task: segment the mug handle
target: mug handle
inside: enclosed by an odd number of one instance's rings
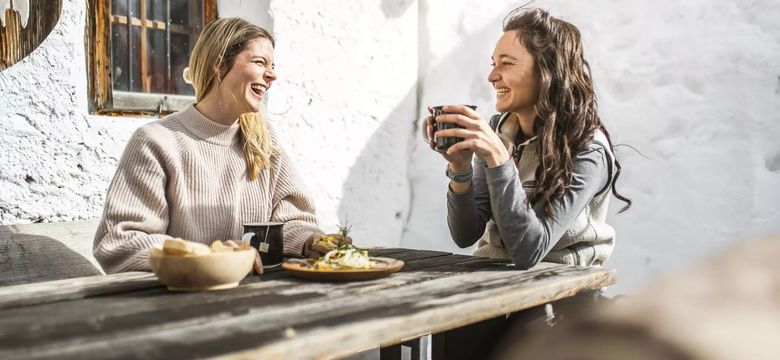
[[[250,242],[251,244],[251,240],[255,235],[255,233],[253,232],[250,232],[243,234],[241,240],[249,244]]]
[[[422,133],[423,137],[427,143],[431,146],[435,146],[435,137],[428,134],[428,124],[431,124],[430,125],[434,132],[436,131],[436,123],[435,119],[432,114],[430,115],[431,119],[430,123],[425,122],[424,120],[424,126],[422,126]],[[427,116],[426,119],[427,120]]]

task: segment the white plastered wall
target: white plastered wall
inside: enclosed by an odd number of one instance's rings
[[[624,146],[617,149],[625,170],[618,188],[636,202],[628,213],[614,215],[621,203],[613,200],[610,221],[618,232],[618,245],[607,266],[617,268],[620,280],[614,291],[629,290],[656,274],[673,271],[740,240],[780,229],[780,114],[780,3],[768,0],[753,1],[624,2],[600,0],[585,3],[560,0],[535,3],[580,27],[593,71],[602,116],[617,143],[632,145],[646,157]],[[468,252],[452,245],[446,227],[444,161],[423,146],[416,125],[428,105],[450,102],[474,102],[484,118],[492,114],[493,94],[486,80],[492,50],[503,16],[518,3],[507,1],[476,2],[463,0],[283,1],[221,0],[219,10],[223,16],[238,15],[271,28],[277,37],[276,58],[280,77],[269,95],[270,117],[314,196],[326,231],[347,220],[353,225],[356,241],[366,245],[402,246]],[[60,22],[41,46],[21,62],[0,73],[0,224],[99,218],[105,192],[125,142],[135,128],[154,119],[93,116],[88,114],[84,45],[85,1],[64,0]]]

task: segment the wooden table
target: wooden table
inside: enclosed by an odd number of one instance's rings
[[[480,321],[571,296],[580,292],[601,288],[615,282],[615,270],[542,263],[527,271],[516,270],[503,261],[432,251],[401,249],[372,249],[372,255],[392,257],[406,261],[405,269],[386,278],[366,282],[322,283],[298,280],[283,270],[247,277],[238,288],[211,292],[177,293],[166,291],[153,274],[139,272],[80,278],[0,288],[0,359],[177,358],[209,357],[271,359],[338,358],[372,348],[396,344],[425,335],[462,327]]]

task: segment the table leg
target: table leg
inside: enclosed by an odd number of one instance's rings
[[[402,360],[402,349],[400,344],[395,345],[388,346],[386,347],[380,348],[380,360]]]
[[[410,348],[410,360],[421,360],[421,351],[420,353],[422,338],[418,338],[411,340],[407,341],[400,344],[393,345],[386,347],[380,348],[380,360],[401,360],[403,353],[403,347],[407,347]]]
[[[441,333],[432,335],[432,359],[435,360],[483,359],[488,358],[498,344],[506,330],[507,325],[506,316],[499,317],[490,319]]]
[[[402,343],[402,346],[409,347],[410,349],[411,357],[410,355],[411,360],[420,360],[421,358],[420,350],[421,348],[422,338],[418,338],[416,339],[410,340],[406,342]]]

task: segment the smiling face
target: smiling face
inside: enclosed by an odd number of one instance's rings
[[[496,91],[496,110],[503,113],[508,112],[520,113],[534,110],[538,100],[540,88],[539,83],[539,77],[536,70],[535,61],[533,57],[519,39],[515,31],[508,31],[503,34],[497,43],[492,57],[493,67],[488,78]]]
[[[227,112],[234,113],[238,115],[249,112],[260,112],[263,98],[273,82],[277,78],[274,69],[273,46],[270,40],[265,38],[256,38],[248,41],[241,52],[235,56],[232,67],[223,77],[215,90],[225,106]]]

